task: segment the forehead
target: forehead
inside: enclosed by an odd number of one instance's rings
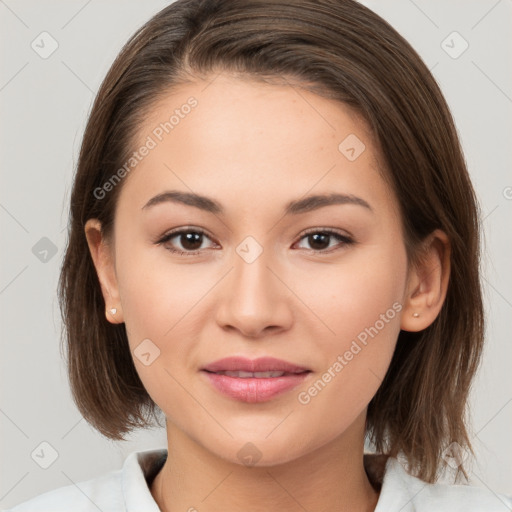
[[[360,115],[346,105],[320,96],[294,85],[274,85],[221,74],[208,79],[181,85],[162,97],[150,110],[137,135],[134,150],[148,148],[130,172],[122,194],[138,204],[167,187],[185,190],[237,200],[250,200],[252,204],[265,203],[287,191],[294,199],[311,191],[331,189],[360,195],[365,189],[370,198],[381,193],[390,194],[380,175],[380,164],[372,133]]]
[[[336,149],[342,138],[350,134],[349,129],[358,133],[360,137],[370,144],[373,136],[364,120],[355,110],[344,104],[315,94],[297,85],[273,85],[245,77],[240,77],[222,73],[206,79],[178,86],[165,95],[151,108],[146,120],[139,133],[139,142],[147,134],[153,134],[158,142],[166,142],[160,139],[180,138],[180,133],[188,136],[193,128],[196,141],[206,150],[216,149],[218,153],[235,148],[239,149],[242,141],[244,151],[259,150],[263,144],[267,151],[274,149],[285,151],[291,143],[297,156],[302,152],[302,147],[294,145],[298,141],[307,142],[307,147],[320,143],[319,149],[330,147]]]

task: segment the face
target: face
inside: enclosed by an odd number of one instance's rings
[[[298,88],[264,84],[220,74],[213,82],[196,82],[174,90],[153,109],[140,130],[136,147],[138,159],[124,179],[116,210],[110,297],[118,298],[116,318],[126,324],[135,366],[147,391],[165,414],[169,424],[217,456],[239,463],[248,442],[256,446],[263,466],[293,460],[345,435],[365,411],[387,371],[399,333],[408,267],[397,200],[382,176],[377,150],[367,125],[346,106]],[[251,366],[251,360],[271,357],[289,363],[293,368],[273,362],[266,366]],[[247,367],[235,361],[232,366],[211,364],[226,357],[246,358]],[[235,369],[284,372],[269,374],[221,374]],[[208,197],[195,200],[190,194]]]

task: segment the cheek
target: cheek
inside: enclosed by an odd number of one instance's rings
[[[403,297],[407,268],[405,248],[387,247],[383,244],[349,252],[336,264],[318,265],[314,272],[303,270],[301,279],[295,279],[297,295],[317,314],[318,324],[322,324],[324,334],[323,339],[336,345],[339,341],[355,337],[360,332],[376,323],[382,315],[392,308],[385,320],[391,320],[385,324],[399,323],[399,315],[395,315],[397,306],[393,310],[392,305],[400,302]]]
[[[165,248],[144,246],[127,248],[118,242],[119,252],[116,261],[118,282],[128,339],[137,372],[145,388],[155,403],[164,411],[184,411],[190,408],[190,399],[182,386],[189,386],[187,380],[194,361],[204,324],[207,319],[203,307],[209,293],[222,276],[222,271],[218,276],[209,265],[178,264],[167,255]],[[177,422],[185,421],[187,414],[183,413]]]
[[[300,390],[297,400],[313,417],[329,417],[332,422],[334,431],[342,425],[348,426],[367,405],[377,391],[389,367],[400,329],[400,321],[407,263],[405,249],[381,246],[372,250],[354,253],[354,259],[347,258],[341,266],[326,266],[323,276],[315,275],[315,283],[325,283],[320,287],[316,285],[317,293],[309,293],[309,306],[322,319],[311,338],[316,340],[316,348],[322,356],[323,367],[314,383]],[[313,284],[311,277],[308,284]]]
[[[117,270],[119,287],[126,327],[134,339],[142,337],[155,339],[163,343],[166,338],[173,336],[173,330],[191,311],[205,293],[214,283],[214,276],[204,272],[193,265],[177,264],[168,257],[164,248],[147,246],[132,249],[129,253],[120,244]]]

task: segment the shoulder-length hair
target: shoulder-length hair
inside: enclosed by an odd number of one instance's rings
[[[391,365],[380,387],[368,406],[366,434],[380,454],[405,455],[412,471],[425,481],[433,482],[443,464],[443,450],[453,442],[473,453],[466,426],[468,392],[481,357],[484,325],[479,268],[479,211],[452,116],[436,81],[414,49],[380,16],[353,0],[178,0],[160,11],[133,35],[116,59],[100,87],[85,129],[71,196],[68,242],[59,280],[59,297],[65,334],[70,384],[74,400],[85,419],[105,436],[118,440],[135,427],[151,426],[159,410],[140,381],[130,353],[124,324],[114,325],[105,320],[105,304],[83,230],[88,218],[100,219],[105,237],[111,237],[116,203],[122,182],[103,197],[94,192],[113,177],[130,155],[138,129],[154,103],[176,85],[225,70],[257,80],[279,80],[351,106],[361,114],[371,128],[382,158],[382,169],[398,199],[409,263],[414,262],[425,237],[439,227],[448,235],[451,245],[451,274],[445,302],[436,320],[422,332],[400,332]]]

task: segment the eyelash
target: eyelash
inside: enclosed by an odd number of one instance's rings
[[[320,255],[325,254],[330,254],[340,249],[344,246],[352,245],[356,242],[349,237],[331,229],[322,229],[314,228],[303,233],[299,240],[299,241],[313,234],[321,234],[331,236],[337,238],[342,244],[336,248],[326,249],[310,249],[308,250]],[[206,232],[199,228],[180,228],[179,230],[171,231],[155,242],[158,245],[163,245],[172,239],[180,235],[190,233],[195,233],[210,238]],[[198,254],[203,250],[189,251],[183,251],[178,249],[174,249],[169,247],[165,247],[166,249],[175,254],[187,256],[193,256]]]

